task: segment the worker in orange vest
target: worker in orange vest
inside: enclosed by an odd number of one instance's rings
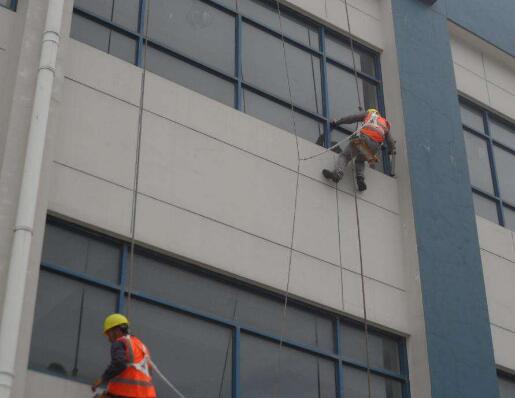
[[[129,321],[123,314],[112,314],[105,319],[103,329],[111,344],[111,363],[100,378],[91,386],[93,392],[103,384],[107,384],[107,388],[106,393],[108,397],[156,398],[156,390],[152,383],[152,378],[150,374],[151,366],[150,354],[145,345],[136,337],[129,334]]]
[[[373,168],[378,160],[377,154],[382,145],[385,140],[388,146],[389,154],[395,154],[395,141],[391,138],[390,131],[390,123],[375,109],[368,109],[367,111],[354,115],[344,117],[331,123],[332,128],[342,124],[348,124],[360,122],[363,123],[359,131],[352,136],[348,144],[339,155],[335,169],[332,171],[325,168],[322,172],[324,177],[338,183],[344,175],[344,169],[353,158],[356,158],[355,162],[356,170],[356,180],[359,191],[364,191],[367,187],[365,183],[364,172],[364,162],[368,161]]]

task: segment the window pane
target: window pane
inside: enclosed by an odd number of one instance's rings
[[[490,164],[488,155],[487,144],[485,140],[465,131],[464,134],[467,157],[471,184],[475,187],[487,192],[493,194],[493,188]]]
[[[502,199],[511,203],[515,203],[515,179],[514,175],[515,167],[515,155],[508,152],[495,146],[494,147],[494,153],[495,163],[500,187],[500,194]]]
[[[323,134],[323,125],[319,122],[315,120],[294,111],[294,122],[292,121],[291,110],[290,108],[279,104],[244,89],[243,98],[244,96],[244,111],[249,114],[287,131],[294,133],[296,132],[299,137],[306,139],[312,142],[316,142],[319,136]]]
[[[232,107],[234,106],[234,84],[218,77],[156,49],[149,47],[147,51],[147,64],[148,70],[161,76],[223,103]]]
[[[285,36],[293,39],[315,49],[319,48],[317,28],[298,19],[281,10],[281,19],[283,32]],[[240,12],[265,25],[280,33],[281,27],[276,4],[267,4],[261,1],[253,0],[240,0],[238,5]]]
[[[276,299],[268,298],[198,273],[191,272],[168,263],[137,255],[135,259],[134,276],[134,290],[165,300],[171,303],[177,304],[227,319],[236,319],[246,326],[255,328],[274,335],[279,336],[281,332],[281,325],[283,318],[283,301]],[[287,311],[287,319],[284,324],[285,338],[320,348],[327,351],[333,351],[333,324],[331,319],[312,312],[301,309],[293,305],[289,305]],[[200,285],[202,294],[198,294]]]
[[[335,60],[348,66],[353,67],[353,61],[351,48],[349,43],[327,34],[325,43],[327,56]],[[375,77],[375,64],[373,56],[363,51],[361,51],[355,48],[355,57],[356,69],[370,75]]]
[[[71,271],[85,273],[108,282],[117,283],[119,278],[119,274],[120,258],[121,252],[119,247],[104,241],[85,236],[62,227],[51,224],[47,224],[45,233],[42,257],[42,261],[54,265],[67,268]]]
[[[515,232],[515,210],[512,209],[506,206],[504,206],[504,221],[505,227],[510,229]]]
[[[515,398],[515,380],[510,379],[503,377],[498,377],[499,384],[500,398]]]
[[[497,208],[497,206],[495,202],[480,195],[473,193],[473,200],[475,211],[477,215],[498,224],[499,222]]]
[[[494,139],[510,148],[515,150],[515,129],[511,128],[506,125],[499,122],[493,119],[490,119],[489,128],[490,134]]]
[[[210,66],[217,68],[229,74],[234,76],[235,60],[235,25],[233,17],[198,0],[153,0],[149,18],[149,37],[183,54],[191,57]]]
[[[484,133],[484,125],[482,112],[479,111],[464,104],[460,104],[461,115],[462,123],[470,128],[480,132]]]
[[[112,30],[76,14],[73,13],[71,31],[70,36],[75,39],[92,46],[102,51],[109,53],[130,63],[135,63],[136,51],[136,41],[122,34]]]
[[[111,31],[111,36],[109,46],[109,53],[113,55],[130,63],[135,64],[136,60],[136,54],[137,44],[135,40],[130,38],[115,31]]]
[[[386,336],[377,335],[369,332],[368,345],[369,343],[369,354],[370,366],[385,369],[396,372],[400,372],[399,348],[397,342],[393,339]],[[341,340],[343,355],[349,359],[360,362],[366,366],[366,346],[364,329],[345,324],[341,324]]]
[[[368,377],[367,372],[350,367],[344,366],[343,374],[344,396],[346,398],[369,398],[368,389]],[[373,374],[371,377],[371,396],[374,398],[402,398],[402,387],[400,382]]]
[[[241,393],[246,398],[259,398],[276,396],[281,397],[310,398],[314,397],[325,398],[335,398],[336,396],[334,364],[330,361],[283,346],[281,350],[280,365],[279,367],[279,344],[274,343],[251,336],[243,334],[241,338]]]
[[[332,120],[347,115],[355,114],[359,112],[358,108],[359,104],[357,95],[355,78],[353,74],[333,65],[328,64],[328,85],[330,108],[330,116]],[[377,94],[376,86],[359,78],[358,84],[362,105],[363,103],[365,109],[378,107]]]
[[[10,8],[11,8],[11,0],[0,0],[0,6],[4,6]]]
[[[101,332],[103,318],[115,310],[116,300],[116,295],[42,270],[40,276],[34,321],[30,357],[30,368],[54,373],[61,376],[71,377],[87,383],[99,376],[99,364],[109,364],[109,343]]]
[[[231,330],[162,308],[135,300],[132,304],[132,333],[142,339],[149,349],[153,359],[165,375],[170,375],[175,385],[185,396],[193,398],[215,398],[231,396],[232,371],[232,335]],[[175,398],[174,393],[156,376],[154,380],[157,390],[157,395],[161,398]]]
[[[285,100],[289,101],[290,97],[288,85],[288,76],[289,76],[294,104],[320,114],[322,113],[320,62],[318,58],[291,45],[286,44],[286,53],[288,68],[287,76],[284,60],[284,51],[281,40],[266,33],[250,25],[245,24],[243,30],[243,77],[245,81],[250,83]]]
[[[84,10],[101,17],[114,22],[135,32],[138,30],[139,0],[114,0],[114,5],[112,0],[75,0],[74,5]]]

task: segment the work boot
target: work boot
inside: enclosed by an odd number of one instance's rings
[[[333,171],[331,171],[327,169],[323,169],[322,173],[325,178],[328,179],[332,180],[333,182],[338,183],[341,179],[342,177],[337,173]]]
[[[367,189],[367,185],[365,184],[364,177],[360,176],[357,176],[356,179],[357,184],[358,188],[359,191],[361,192]]]

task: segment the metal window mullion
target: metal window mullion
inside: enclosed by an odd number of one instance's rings
[[[124,244],[122,248],[122,252],[120,268],[120,278],[119,280],[120,284],[120,288],[117,305],[117,312],[123,312],[125,303],[125,288],[127,277],[128,271],[128,267],[129,249],[127,244]]]
[[[495,196],[498,198],[497,203],[497,209],[499,221],[499,224],[503,226],[505,225],[504,216],[504,210],[502,204],[502,198],[496,167],[493,143],[489,128],[489,116],[487,112],[483,110],[483,117],[485,132],[487,136],[487,146],[489,158],[490,168],[494,191]]]
[[[140,0],[139,3],[138,26],[138,30],[139,38],[138,36],[137,46],[136,65],[140,67],[144,66],[143,65],[144,45],[144,38],[146,14],[146,8],[147,10],[146,4],[147,0]]]
[[[240,388],[241,390],[240,381],[240,355],[241,335],[241,331],[239,327],[235,327],[233,331],[233,338],[232,361],[232,398],[240,398]]]
[[[402,398],[409,398],[410,396],[409,368],[407,357],[407,347],[405,339],[400,339],[398,345],[398,352],[400,364],[400,369],[401,373],[406,380],[402,383]]]
[[[319,43],[320,50],[322,54],[321,61],[321,77],[322,93],[323,115],[325,117],[324,128],[324,147],[329,148],[331,141],[330,114],[329,99],[328,87],[327,72],[327,62],[325,44],[325,29],[322,25],[319,32]]]
[[[235,86],[236,93],[235,98],[235,108],[241,111],[244,111],[243,95],[242,80],[243,80],[242,71],[243,66],[242,63],[242,19],[241,15],[237,15],[235,23],[235,34],[236,38],[235,43],[235,70],[236,74],[237,82]]]
[[[119,285],[106,282],[100,280],[83,273],[71,270],[61,266],[42,261],[40,265],[41,269],[53,273],[84,283],[97,287],[102,288],[108,289],[114,291],[119,291]]]
[[[345,71],[354,75],[354,71],[353,66],[342,63],[339,61],[335,60],[330,57],[326,57],[327,59],[327,63],[339,68]],[[356,70],[356,72],[359,78],[365,80],[370,83],[375,85],[379,85],[383,82],[377,78],[374,77],[362,72],[358,70]],[[376,60],[376,58],[373,59]]]
[[[341,329],[340,318],[337,318],[335,322],[335,345],[336,351],[338,358],[336,372],[337,382],[336,386],[337,390],[337,395],[336,393],[337,398],[344,398],[344,381],[343,366],[341,358],[342,358],[342,352],[341,339],[340,335]]]

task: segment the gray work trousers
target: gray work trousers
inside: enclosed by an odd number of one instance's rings
[[[339,155],[337,161],[335,169],[335,173],[341,178],[343,177],[346,166],[351,162],[353,158],[356,158],[355,163],[356,177],[364,177],[364,173],[365,165],[366,158],[352,142],[348,142],[347,146],[343,150]],[[380,143],[376,142],[366,135],[362,135],[363,140],[364,139],[370,150],[373,154],[377,154],[380,147]]]

